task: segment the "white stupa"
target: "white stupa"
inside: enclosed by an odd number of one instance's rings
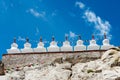
[[[99,50],[100,48],[100,46],[96,44],[96,40],[94,39],[94,35],[92,35],[92,40],[90,40],[90,43],[88,47],[87,46],[87,50]]]
[[[56,52],[60,51],[60,49],[57,44],[57,43],[54,38],[54,35],[52,38],[52,42],[51,42],[49,47],[47,48],[48,52]]]
[[[26,38],[26,44],[25,42],[24,47],[25,48],[21,49],[22,53],[24,53],[33,52],[33,48],[32,50],[31,45],[29,42],[29,40],[30,39]]]
[[[46,48],[44,47],[44,43],[42,42],[42,38],[41,36],[40,41],[38,44],[37,48],[34,48],[34,52],[46,52]]]
[[[11,53],[20,53],[20,49],[19,51],[18,46],[16,42],[16,38],[14,38],[14,42],[11,44],[11,48],[6,50],[8,51],[6,52]]]
[[[66,36],[66,40],[63,42],[63,46],[61,47],[61,51],[73,51],[72,45],[71,47],[69,40],[68,42],[68,36]]]
[[[103,50],[105,50],[115,47],[109,43],[109,38],[108,40],[106,34],[104,34],[104,39],[102,43],[104,44],[101,46],[102,51]]]
[[[78,36],[78,38],[79,38],[75,47],[74,46],[74,51],[81,51],[86,50],[86,46],[83,44],[83,40],[81,40],[81,36]]]

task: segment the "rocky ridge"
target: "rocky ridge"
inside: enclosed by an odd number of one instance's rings
[[[95,60],[94,58],[93,61],[92,61],[86,58],[86,60],[82,60],[80,61],[79,57],[75,58],[77,59],[75,62],[73,58],[67,58],[63,60],[61,59],[56,59],[53,63],[42,66],[41,66],[37,64],[32,64],[25,66],[14,68],[6,70],[6,76],[5,74],[6,80],[120,80],[120,48],[113,48],[115,49],[111,49],[105,52],[100,59]]]

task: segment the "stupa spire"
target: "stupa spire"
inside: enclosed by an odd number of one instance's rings
[[[93,41],[95,38],[93,33],[92,38]]]
[[[105,32],[104,35],[104,40],[102,41],[103,45],[101,47],[102,50],[106,50],[114,47],[114,45],[111,45],[109,41],[109,39],[107,39],[107,36]]]
[[[68,35],[65,35],[65,42],[64,40],[63,44],[61,48],[61,51],[73,51],[72,45],[71,47],[69,40],[68,42]]]
[[[79,35],[78,34],[78,39],[76,43],[76,46],[74,46],[74,51],[81,51],[86,50],[86,46],[83,44],[83,40],[81,40],[81,36]]]
[[[40,37],[40,42],[42,42],[42,37]]]
[[[44,46],[43,39],[42,41],[42,36],[40,36],[39,43],[37,44],[37,48],[34,48],[34,52],[46,52],[46,48]]]
[[[52,37],[52,41],[55,41],[55,37],[53,35]]]
[[[16,38],[15,36],[13,42],[16,43]]]
[[[11,53],[20,53],[20,49],[19,51],[18,46],[16,42],[16,38],[14,36],[13,43],[11,44],[11,48],[6,50],[8,51],[6,52]]]
[[[29,42],[29,38],[27,36],[26,40],[26,44],[25,42],[24,47],[25,48],[21,49],[22,53],[34,52],[33,51],[32,47],[31,49],[31,44]]]
[[[96,42],[94,35],[92,35],[92,40],[90,40],[90,44],[88,45],[87,50],[99,50],[100,48],[100,47]]]
[[[27,42],[29,42],[29,38],[27,36],[26,41]]]
[[[107,36],[105,32],[104,35],[104,39],[107,39]]]
[[[65,40],[68,41],[68,35],[65,35]]]
[[[46,49],[50,52],[55,52],[58,51],[56,52],[60,51],[59,47],[58,46],[56,40],[55,42],[55,38],[56,37],[52,36],[52,40],[49,47]]]
[[[78,36],[78,40],[81,40],[81,36],[79,34]]]

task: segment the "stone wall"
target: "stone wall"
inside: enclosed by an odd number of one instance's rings
[[[79,56],[81,58],[100,58],[103,53],[106,51],[104,50],[91,50],[89,51],[76,51],[72,52],[74,51],[68,52],[50,52],[34,53],[24,53],[8,54],[3,54],[2,61],[4,63],[5,69],[17,67],[24,66],[31,64],[37,64],[41,65],[50,64],[53,62],[54,62],[55,59],[60,58],[64,59],[68,57],[73,57],[75,58]]]

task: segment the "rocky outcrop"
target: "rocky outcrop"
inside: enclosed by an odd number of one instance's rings
[[[111,50],[106,51],[101,58],[102,59],[99,59],[97,60],[84,63],[80,63],[74,64],[76,65],[72,67],[72,73],[71,80],[119,80],[120,74],[120,66],[118,65],[120,57],[120,52],[118,50],[114,49],[109,49]]]
[[[111,49],[105,52],[100,59],[93,59],[93,61],[86,58],[87,59],[80,59],[78,55],[76,58],[78,59],[75,59],[75,57],[67,57],[63,59],[64,58],[57,58],[56,60],[49,64],[44,65],[32,64],[20,67],[18,67],[6,70],[6,80],[38,80],[120,80],[120,65],[119,67],[120,59],[120,53],[119,48],[117,49]]]
[[[71,69],[70,71],[71,67],[71,63],[68,63],[58,64],[57,63],[53,66],[49,66],[47,65],[43,67],[44,66],[39,67],[41,66],[37,65],[29,67],[28,66],[24,67],[21,69],[19,70],[21,71],[11,71],[13,70],[10,71],[6,74],[7,80],[12,80],[10,79],[15,80],[68,80],[71,74]]]

